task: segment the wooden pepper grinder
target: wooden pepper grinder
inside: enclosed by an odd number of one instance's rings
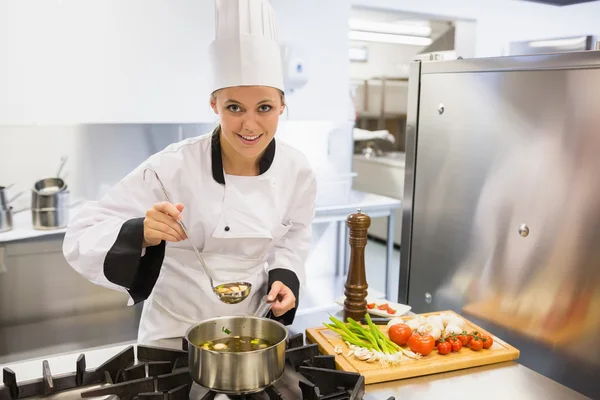
[[[358,321],[366,316],[367,310],[367,293],[368,286],[366,278],[365,259],[365,249],[367,242],[367,233],[370,226],[371,220],[369,216],[363,213],[358,208],[357,213],[349,215],[347,219],[347,225],[349,229],[350,259],[349,269],[345,286],[344,319],[346,322],[348,317]]]

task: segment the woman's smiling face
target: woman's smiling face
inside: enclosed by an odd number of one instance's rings
[[[221,135],[238,154],[246,158],[258,158],[264,151],[273,138],[277,130],[279,117],[283,112],[285,107],[283,95],[278,89],[264,86],[239,86],[219,90],[211,96],[211,107],[220,116]]]

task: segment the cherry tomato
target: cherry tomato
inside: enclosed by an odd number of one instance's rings
[[[492,347],[493,343],[493,339],[491,336],[487,335],[481,335],[481,336],[483,343],[483,347],[484,349],[488,349]]]
[[[452,353],[453,352],[459,352],[462,348],[463,346],[461,341],[457,339],[451,342]]]
[[[467,347],[470,343],[472,339],[472,336],[469,335],[465,332],[457,337],[461,342],[463,346],[463,347]]]
[[[388,335],[391,340],[399,346],[403,346],[407,344],[409,339],[412,335],[412,330],[408,325],[404,324],[397,324],[391,326],[388,331]]]
[[[390,307],[387,308],[387,313],[390,314],[395,314],[396,312],[396,310],[395,310]]]
[[[439,342],[438,342],[437,346],[439,354],[444,355],[449,354],[452,348],[452,345],[448,342],[441,341]]]
[[[388,306],[387,302],[386,304],[384,304],[377,306],[378,309],[383,310],[387,310]]]
[[[370,309],[374,309],[376,304],[374,303],[369,303],[368,305],[367,303],[367,308]]]
[[[413,352],[418,353],[424,356],[428,355],[435,347],[435,341],[433,337],[429,334],[422,334],[414,333],[408,340],[408,344],[410,348]]]
[[[472,341],[470,343],[470,348],[475,351],[479,351],[482,349],[483,345],[483,344],[482,340],[478,337],[474,337]]]

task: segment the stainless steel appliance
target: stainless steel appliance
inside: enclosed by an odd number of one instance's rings
[[[577,52],[596,49],[596,47],[600,42],[600,37],[589,35],[580,35],[578,36],[574,36],[558,38],[551,38],[539,40],[518,41],[510,43],[509,55],[520,55],[543,54],[565,52]]]
[[[600,332],[600,187],[600,51],[570,53],[434,62],[414,62],[410,74],[406,164],[399,294],[399,302],[408,302],[416,313],[448,309],[461,313],[521,349],[520,363],[590,397],[600,395],[600,343],[596,338]]]

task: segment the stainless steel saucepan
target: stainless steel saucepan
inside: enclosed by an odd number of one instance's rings
[[[32,223],[34,229],[39,230],[50,230],[67,227],[69,218],[69,202],[70,192],[64,180],[59,177],[62,170],[67,160],[67,156],[63,156],[58,170],[55,177],[50,177],[37,181],[32,189],[31,201]]]
[[[266,295],[262,300],[262,305],[254,316],[233,316],[212,318],[190,328],[186,334],[186,338],[189,343],[188,348],[189,366],[192,379],[201,386],[214,391],[231,395],[242,395],[260,392],[280,379],[285,369],[285,354],[288,337],[288,332],[283,324],[263,317],[270,311],[271,304],[266,302]],[[268,341],[272,346],[263,349],[245,352],[227,352],[203,349],[201,346],[206,342],[226,338],[232,336],[242,336],[256,338]]]
[[[19,192],[11,198],[9,200],[6,193],[9,188],[13,186],[12,184],[6,187],[0,185],[0,233],[9,231],[13,229],[13,216],[15,212],[10,204],[21,195],[23,194],[23,192]]]
[[[10,208],[0,208],[0,233],[9,231],[13,229],[13,214],[12,207],[8,207]]]

